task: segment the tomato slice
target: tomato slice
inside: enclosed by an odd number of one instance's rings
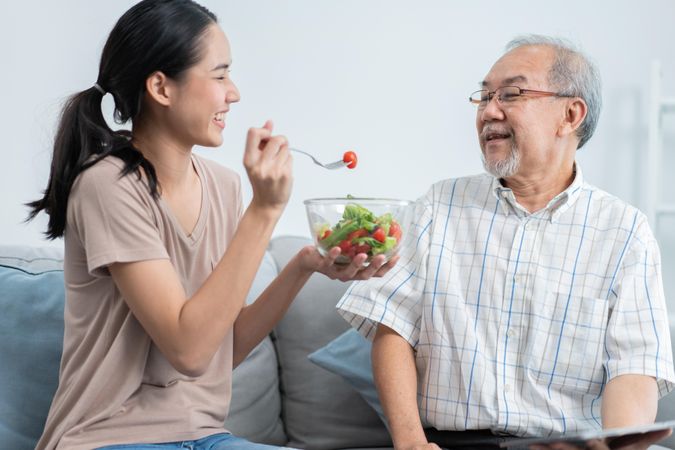
[[[346,166],[350,169],[354,169],[356,167],[358,160],[356,153],[352,151],[348,151],[344,153],[343,158],[343,162],[348,165]]]
[[[367,244],[360,244],[362,245],[358,245],[354,246],[355,253],[358,254],[363,253],[368,254],[371,249],[371,246]]]
[[[402,236],[402,232],[399,230],[398,229],[397,233],[391,235],[396,239],[396,241],[398,244],[401,240]]]
[[[354,239],[361,237],[367,236],[368,235],[368,231],[363,228],[361,228],[351,233],[347,236],[345,240],[346,240],[351,243],[352,243]]]
[[[319,240],[323,240],[330,236],[332,234],[332,230],[328,229],[324,231],[322,235],[319,236]]]
[[[337,245],[340,247],[341,251],[342,254],[347,255],[352,248],[352,246],[351,242],[347,240],[343,240]]]
[[[352,258],[356,255],[356,246],[352,245],[351,242],[346,239],[342,241],[341,241],[338,246],[340,247],[341,251],[341,255],[343,255],[351,259]]]
[[[386,239],[386,236],[384,231],[382,228],[378,228],[373,232],[372,236],[374,239],[382,243],[384,243]]]
[[[399,224],[395,221],[392,221],[389,231],[389,236],[393,237],[396,239],[397,243],[400,242],[402,235],[402,231]]]

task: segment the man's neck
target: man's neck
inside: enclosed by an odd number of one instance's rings
[[[518,203],[531,213],[538,211],[546,207],[551,200],[570,186],[574,180],[575,175],[574,166],[574,162],[552,173],[549,169],[533,173],[519,174],[501,180],[502,184],[512,190]]]

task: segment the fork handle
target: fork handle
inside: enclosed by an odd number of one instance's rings
[[[315,157],[308,153],[304,151],[294,148],[289,147],[289,150],[292,151],[303,154],[309,157],[316,163],[320,165],[322,165]]]

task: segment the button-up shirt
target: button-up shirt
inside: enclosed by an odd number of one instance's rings
[[[373,338],[378,322],[388,326],[407,340],[414,350],[418,379],[418,405],[423,424],[443,430],[489,429],[496,433],[530,436],[601,428],[600,406],[604,386],[612,378],[628,373],[655,377],[661,396],[673,389],[675,379],[658,246],[643,213],[584,181],[577,163],[573,183],[538,212],[531,213],[519,205],[511,189],[504,187],[499,180],[486,174],[437,182],[416,204],[413,221],[404,238],[399,263],[383,278],[354,283],[338,304],[339,312],[366,337]]]

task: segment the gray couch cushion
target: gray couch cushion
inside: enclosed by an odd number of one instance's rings
[[[285,445],[287,440],[281,419],[281,398],[279,388],[278,365],[275,349],[270,337],[266,337],[236,369],[233,374],[232,400],[229,416],[225,423],[226,428],[238,436],[244,437],[254,442],[278,445]],[[277,275],[277,267],[272,257],[266,253],[247,298],[247,303],[252,303]]]
[[[388,432],[372,408],[366,404],[359,394],[340,377],[317,366],[308,360],[307,355],[323,346],[350,327],[337,313],[334,306],[349,285],[318,274],[313,276],[297,297],[287,313],[275,329],[276,344],[281,370],[281,380],[284,424],[290,441],[289,446],[316,450],[325,449],[368,447],[386,447],[392,445]],[[279,267],[283,267],[300,248],[311,243],[308,239],[293,237],[277,237],[271,242],[269,250]]]
[[[59,366],[62,348],[63,324],[63,300],[64,296],[62,262],[62,251],[57,248],[39,248],[0,246],[0,327],[0,420],[0,447],[17,450],[33,449],[42,431],[54,391],[57,387]]]
[[[313,363],[325,369],[342,377],[352,388],[356,390],[378,415],[383,423],[387,426],[387,421],[375,385],[371,361],[372,343],[361,335],[356,329],[351,328],[323,347],[312,353],[308,357]]]

